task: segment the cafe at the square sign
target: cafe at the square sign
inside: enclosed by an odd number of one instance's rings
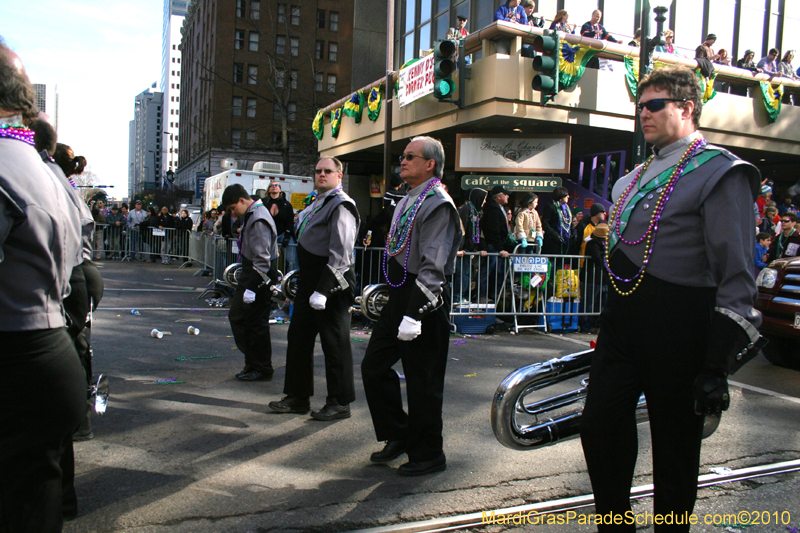
[[[566,174],[570,173],[571,135],[547,135],[525,136],[482,134],[457,134],[455,170],[465,172],[494,173],[499,172],[539,174],[543,173]]]

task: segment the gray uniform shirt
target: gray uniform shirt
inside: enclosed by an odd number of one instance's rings
[[[247,218],[246,226],[242,230],[242,247],[240,251],[243,257],[251,261],[254,267],[264,278],[270,269],[272,261],[278,257],[277,234],[273,218],[260,199],[251,206],[251,212]],[[257,222],[261,220],[265,222]]]
[[[704,150],[718,150],[722,153],[699,167],[694,159],[690,161],[667,202],[658,225],[653,252],[646,267],[646,273],[675,284],[694,287],[717,287],[716,307],[727,309],[745,318],[756,327],[760,324],[760,314],[753,309],[757,291],[752,271],[754,249],[752,208],[754,184],[758,183],[758,169],[721,148],[707,144]],[[677,164],[691,143],[700,136],[698,131],[658,151],[639,184],[643,187],[664,171]],[[652,192],[653,197],[645,196],[634,208],[622,234],[629,242],[638,240],[648,227],[659,196],[659,188]],[[643,264],[645,242],[633,247],[619,240],[611,253],[621,250],[639,267]],[[613,186],[613,201],[617,201],[639,172],[639,166]],[[617,216],[610,230],[615,233],[620,220],[619,215],[638,190],[634,187],[625,204],[617,208]]]
[[[49,170],[33,147],[17,140],[0,138],[0,295],[0,331],[16,331],[59,328],[65,326],[62,302],[69,292],[69,279],[73,268],[78,264],[81,249],[80,214],[56,176]]]
[[[335,193],[335,197],[327,200],[332,191],[327,191],[318,195],[315,201],[298,216],[298,231],[306,218],[312,217],[303,229],[298,242],[305,250],[314,255],[322,257],[328,257],[328,267],[342,274],[351,268],[354,260],[353,255],[359,222],[355,214],[355,202],[344,191],[340,190]],[[349,203],[351,207],[346,207],[344,203]],[[314,207],[320,208],[314,213]]]
[[[415,217],[409,244],[404,251],[392,259],[406,265],[409,272],[417,276],[417,284],[424,288],[437,299],[441,294],[443,285],[446,281],[446,276],[454,274],[456,256],[463,234],[460,218],[452,199],[438,184],[432,190],[434,194],[423,201]],[[393,228],[396,223],[397,217],[411,207],[433,178],[408,191],[408,196],[398,204],[393,215]],[[396,284],[401,280],[393,280]],[[391,231],[387,238],[391,238]]]

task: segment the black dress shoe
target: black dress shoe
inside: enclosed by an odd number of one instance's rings
[[[398,440],[389,440],[381,451],[371,454],[370,459],[371,463],[383,463],[390,462],[406,452],[406,442]]]
[[[237,377],[238,380],[243,381],[271,381],[273,374],[272,372],[251,371],[251,372],[242,375]]]
[[[311,417],[316,420],[323,421],[330,421],[349,418],[351,417],[351,413],[349,405],[334,405],[326,403],[324,407],[320,410],[311,412]]]
[[[252,367],[248,365],[245,365],[242,370],[235,374],[235,377],[238,378],[253,371]]]
[[[279,401],[273,401],[268,404],[269,408],[274,411],[280,413],[291,413],[306,414],[310,409],[310,404],[308,399],[303,399],[287,396]]]
[[[402,476],[419,476],[444,471],[446,468],[446,461],[445,454],[443,453],[438,457],[430,461],[409,462],[402,465],[398,468],[398,474]]]

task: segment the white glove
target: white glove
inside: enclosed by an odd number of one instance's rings
[[[309,298],[309,304],[312,309],[317,310],[324,310],[326,306],[327,297],[315,291]]]
[[[411,341],[421,334],[421,322],[413,319],[407,316],[404,316],[398,330],[398,339],[402,341]]]
[[[244,292],[243,299],[243,303],[248,304],[250,304],[254,302],[256,298],[256,293],[248,289]]]

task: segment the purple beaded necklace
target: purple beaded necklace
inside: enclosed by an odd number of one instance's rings
[[[0,138],[10,138],[22,141],[34,147],[34,133],[32,130],[21,125],[0,124]]]
[[[398,284],[394,284],[389,278],[387,266],[388,257],[394,257],[400,254],[408,245],[418,209],[429,193],[435,186],[442,183],[439,179],[435,177],[421,193],[410,209],[408,216],[404,217],[406,211],[405,207],[409,201],[407,196],[401,208],[397,209],[397,215],[392,224],[386,244],[383,260],[383,270],[387,283],[392,287],[396,288],[402,286],[405,282],[407,278],[407,273],[408,253],[405,254],[405,258],[403,266],[403,280]]]
[[[648,227],[640,238],[634,241],[630,241],[622,237],[621,225],[617,217],[618,210],[622,216],[622,208],[633,189],[639,185],[640,180],[654,158],[652,155],[640,169],[636,177],[625,190],[615,204],[608,224],[613,228],[619,240],[631,246],[645,242],[645,251],[642,265],[637,273],[631,279],[626,279],[619,276],[612,271],[609,264],[610,246],[606,246],[604,261],[605,268],[611,277],[612,285],[618,294],[625,296],[632,294],[638,287],[642,280],[647,264],[652,253],[659,222],[665,207],[677,182],[681,177],[689,162],[706,144],[705,139],[701,137],[692,142],[679,161],[662,191],[659,197]],[[617,285],[616,281],[629,282],[636,280],[634,287],[628,291],[621,291]]]

